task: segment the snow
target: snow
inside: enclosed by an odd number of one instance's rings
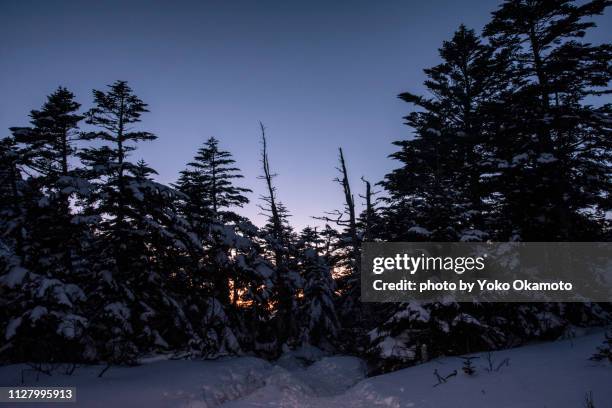
[[[452,324],[454,326],[460,323],[465,323],[479,326],[483,325],[477,319],[470,315],[466,313],[461,313],[453,319]]]
[[[480,174],[480,179],[486,179],[500,176],[503,173],[499,172],[495,172],[491,173],[484,173]]]
[[[387,401],[387,406],[404,407],[474,407],[582,407],[586,393],[592,391],[596,407],[604,406],[612,400],[612,371],[609,366],[594,364],[587,360],[602,337],[600,333],[575,340],[536,345],[491,353],[495,368],[505,359],[509,358],[509,367],[502,367],[499,372],[486,371],[486,354],[476,354],[480,358],[475,361],[477,372],[472,378],[461,372],[461,360],[457,358],[445,358],[393,373],[368,379],[349,391],[349,398],[357,400],[359,396],[372,401]],[[456,369],[460,373],[440,386],[433,387],[436,382],[433,373],[436,368],[443,377]]]
[[[49,288],[56,286],[61,286],[62,282],[57,279],[42,278],[39,283],[39,285],[37,293],[37,297],[43,297]]]
[[[0,284],[5,285],[11,289],[22,284],[28,272],[26,269],[19,266],[13,266],[8,273],[0,277]]]
[[[416,354],[416,347],[406,347],[405,339],[401,338],[395,338],[388,335],[383,341],[378,344],[378,347],[380,351],[379,354],[381,358],[390,358],[392,357],[400,359],[403,361],[408,361],[414,358]]]
[[[542,153],[536,160],[537,162],[542,164],[551,163],[557,161],[557,158],[553,155],[549,153]]]
[[[512,164],[514,164],[515,165],[528,160],[529,157],[527,153],[523,153],[521,154],[515,155],[512,159]]]
[[[41,318],[42,317],[48,314],[48,309],[45,307],[39,305],[33,308],[29,313],[30,321],[35,322]]]
[[[104,310],[116,317],[120,320],[127,320],[130,316],[130,309],[124,304],[120,302],[115,302],[105,306]]]
[[[6,331],[5,338],[8,340],[15,336],[17,330],[20,326],[22,322],[22,317],[18,317],[10,320],[7,326]]]
[[[395,314],[390,320],[394,322],[398,322],[408,317],[414,321],[419,321],[425,323],[429,322],[431,319],[429,311],[422,307],[422,305],[418,302],[412,301],[407,303],[405,308]]]
[[[490,353],[492,371],[488,370],[488,353],[473,354],[476,375],[468,376],[461,371],[462,359],[455,357],[447,357],[380,376],[365,378],[365,364],[361,359],[345,356],[330,356],[312,347],[284,354],[275,364],[253,357],[224,358],[212,361],[174,360],[163,358],[149,358],[138,367],[113,367],[101,378],[96,377],[102,366],[79,367],[73,376],[60,374],[36,376],[31,370],[24,373],[27,386],[76,386],[78,403],[53,404],[54,407],[124,407],[141,406],[150,408],[273,407],[348,407],[479,408],[500,407],[540,408],[544,407],[567,408],[583,407],[586,393],[592,393],[595,408],[606,407],[612,400],[612,367],[607,363],[595,363],[588,359],[603,339],[603,331],[581,337],[549,343],[543,343]],[[28,365],[0,366],[0,383],[4,386],[20,386],[22,372]],[[456,370],[459,374],[436,386],[435,370],[444,377]]]
[[[479,242],[484,241],[487,237],[487,233],[483,231],[479,230],[466,230],[465,232],[464,230],[460,239],[461,242],[469,242],[474,241]]]
[[[157,330],[154,330],[153,332],[155,340],[154,343],[156,345],[163,348],[169,348],[169,346],[168,344],[159,333]]]
[[[428,230],[427,229],[420,226],[415,226],[408,229],[408,233],[412,233],[423,236],[430,236],[432,233]]]
[[[68,339],[73,339],[79,334],[78,327],[87,325],[87,321],[84,317],[72,314],[67,314],[69,315],[64,316],[58,326],[56,333]]]
[[[65,284],[61,281],[57,279],[51,279],[43,277],[37,281],[38,287],[36,295],[37,297],[41,298],[47,295],[47,293],[51,288],[51,293],[58,303],[68,306],[72,306],[72,301],[77,300],[82,300],[86,297],[83,292],[77,285],[71,284]]]

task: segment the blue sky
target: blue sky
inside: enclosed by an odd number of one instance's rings
[[[158,170],[161,182],[172,182],[201,143],[210,136],[219,138],[223,147],[233,153],[245,176],[244,185],[253,189],[252,203],[241,212],[261,224],[257,203],[264,186],[260,174],[258,121],[263,121],[268,130],[271,165],[277,176],[278,195],[292,214],[292,223],[300,227],[315,222],[310,217],[342,206],[341,188],[331,180],[336,176],[337,148],[343,146],[356,195],[362,190],[361,175],[378,182],[396,164],[386,157],[395,150],[390,142],[410,137],[410,129],[401,123],[410,106],[395,98],[401,91],[422,91],[423,69],[438,62],[437,48],[462,23],[479,30],[499,3],[481,0],[449,1],[215,1],[53,1],[3,0],[0,4],[0,127],[8,134],[7,127],[27,124],[27,112],[40,106],[48,94],[61,84],[74,92],[85,109],[91,106],[91,91],[119,79],[127,80],[138,95],[150,105],[151,113],[144,116],[142,127],[159,135],[158,141],[142,144],[134,154],[134,160],[143,158]],[[597,43],[612,37],[610,24],[596,30],[590,39]]]

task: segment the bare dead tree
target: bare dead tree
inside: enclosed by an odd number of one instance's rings
[[[347,168],[342,148],[339,148],[340,171],[342,176],[341,180],[337,179],[335,180],[342,185],[345,198],[345,204],[346,212],[348,215],[348,234],[350,238],[352,246],[353,270],[353,274],[355,277],[359,277],[360,258],[359,251],[359,243],[357,231],[355,209],[354,197],[351,191]]]
[[[371,241],[371,231],[373,219],[374,212],[373,203],[373,197],[376,193],[372,192],[371,183],[366,179],[362,175],[361,180],[366,184],[366,191],[364,196],[359,196],[365,200],[366,208],[365,212],[364,223],[364,228],[363,241]]]
[[[284,239],[282,221],[280,217],[279,209],[277,204],[276,189],[273,184],[273,179],[276,175],[270,171],[269,159],[267,149],[267,141],[265,131],[265,127],[262,122],[259,122],[261,131],[262,143],[262,167],[264,175],[259,178],[265,180],[268,194],[261,197],[267,204],[269,208],[262,208],[262,210],[270,212],[271,216],[274,239],[282,246]],[[275,261],[278,267],[283,264],[283,256],[282,251],[276,250],[275,253]]]
[[[336,210],[331,212],[327,212],[325,216],[314,218],[345,228],[346,232],[351,244],[350,259],[352,277],[358,280],[360,272],[360,241],[356,223],[355,204],[354,197],[351,190],[347,167],[342,148],[339,148],[339,166],[337,169],[341,175],[333,180],[342,186],[345,199],[344,210]]]
[[[283,223],[280,212],[284,210],[282,204],[277,200],[276,189],[273,184],[273,178],[277,175],[271,172],[267,148],[267,142],[265,130],[265,126],[260,122],[261,135],[262,139],[262,166],[264,174],[259,178],[265,181],[267,189],[267,195],[262,196],[262,200],[267,204],[267,207],[259,206],[262,210],[270,214],[274,240],[273,250],[278,278],[278,293],[277,326],[279,342],[278,346],[280,347],[289,339],[295,325],[292,314],[293,304],[293,291],[288,275],[289,272],[285,263],[284,250],[286,244],[283,229]]]

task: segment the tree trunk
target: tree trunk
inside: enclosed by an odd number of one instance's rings
[[[360,255],[359,242],[357,233],[354,198],[351,191],[347,170],[342,148],[339,148],[340,161],[342,177],[341,184],[342,184],[345,197],[345,203],[349,218],[348,230],[351,241],[352,248],[353,268],[352,273],[355,278],[359,279],[360,275]]]

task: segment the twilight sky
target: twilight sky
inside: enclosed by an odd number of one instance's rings
[[[422,69],[438,62],[437,49],[461,23],[480,30],[499,3],[491,0],[367,1],[94,1],[50,1],[0,0],[0,128],[8,135],[8,126],[26,125],[29,110],[40,107],[46,95],[62,84],[75,93],[85,109],[91,106],[91,89],[100,89],[117,79],[127,80],[152,111],[143,118],[142,128],[158,134],[158,141],[141,144],[133,159],[143,158],[159,171],[159,181],[171,183],[205,138],[216,136],[222,147],[232,152],[245,177],[242,184],[253,189],[251,204],[241,212],[261,224],[257,203],[264,186],[257,177],[260,173],[258,120],[263,121],[268,130],[271,166],[277,174],[278,195],[293,215],[291,222],[298,227],[316,223],[310,217],[342,206],[341,187],[331,181],[336,176],[337,148],[343,146],[356,195],[362,191],[361,175],[378,182],[396,164],[386,156],[394,151],[391,141],[408,138],[411,130],[401,122],[410,107],[396,98],[398,92],[422,90]],[[590,40],[596,43],[612,38],[612,26],[603,17]]]

